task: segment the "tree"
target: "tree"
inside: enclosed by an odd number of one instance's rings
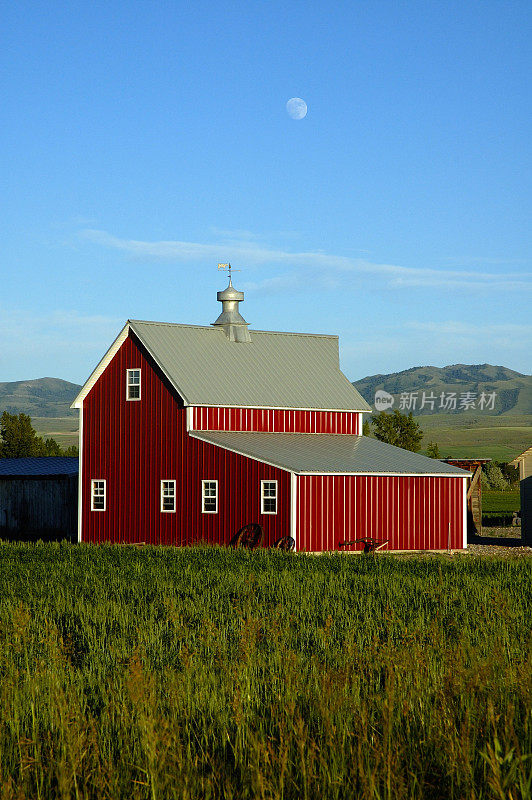
[[[395,409],[391,414],[383,411],[373,415],[371,419],[375,435],[378,440],[415,452],[419,452],[423,436],[423,432],[420,425],[414,420],[411,412],[407,415],[401,413],[399,410]]]
[[[437,459],[441,459],[441,454],[439,450],[438,444],[431,441],[428,445],[427,450],[427,456],[431,458]]]
[[[4,411],[0,419],[0,456],[7,458],[15,458],[42,455],[43,441],[37,435],[31,424],[31,418],[21,412],[18,416]]]
[[[509,484],[502,471],[500,465],[496,462],[488,462],[482,465],[481,483],[486,488],[501,491],[509,490]]]
[[[365,436],[369,436],[371,435],[371,431],[370,424],[369,420],[364,420],[363,423],[362,430],[362,434]]]
[[[78,456],[78,450],[74,445],[63,451],[55,439],[51,438],[44,440],[38,436],[31,423],[31,417],[22,413],[17,415],[4,411],[0,418],[0,457],[7,458],[16,458],[40,456]]]
[[[63,452],[61,448],[55,439],[51,438],[48,438],[42,443],[41,448],[42,452],[39,454],[47,456],[62,456]],[[42,442],[42,438],[40,441]]]

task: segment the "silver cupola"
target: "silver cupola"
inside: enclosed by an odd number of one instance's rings
[[[229,277],[229,284],[225,290],[217,292],[217,300],[222,303],[222,311],[216,321],[212,324],[223,328],[229,340],[233,342],[251,342],[248,324],[241,315],[239,311],[239,303],[244,300],[244,293],[235,289],[232,284],[231,274]]]

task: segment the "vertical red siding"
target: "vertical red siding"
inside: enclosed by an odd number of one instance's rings
[[[199,430],[252,431],[261,432],[316,433],[360,434],[358,412],[308,411],[293,409],[253,409],[202,407],[197,406],[192,408],[192,429]]]
[[[265,529],[265,545],[290,532],[290,473],[190,438],[186,430],[186,410],[150,359],[131,337],[127,339],[83,402],[82,527],[84,541],[138,542],[180,544],[202,541],[227,544],[237,529],[247,522],[259,521]],[[463,479],[438,477],[348,476],[302,476],[297,479],[297,549],[310,551],[337,550],[340,541],[367,536],[390,539],[388,550],[459,548],[463,547]],[[193,420],[196,428],[321,433],[358,433],[358,414],[349,412],[307,412],[295,410],[195,408]],[[219,480],[219,514],[201,514],[201,479]],[[278,515],[260,514],[260,480],[278,480]],[[125,372],[128,367],[142,369],[142,400],[125,401]],[[90,479],[107,480],[107,511],[90,511]],[[176,479],[176,513],[160,512],[160,480]]]
[[[239,527],[248,522],[259,521],[265,532],[264,544],[271,544],[280,536],[289,534],[290,518],[290,473],[269,466],[193,439],[186,433],[186,411],[148,357],[132,339],[128,338],[83,402],[82,533],[83,541],[138,542],[170,544],[184,544],[202,540],[213,543],[227,543]],[[260,510],[260,483],[262,479],[278,480],[278,515],[261,515]],[[219,514],[201,514],[201,479],[219,480]],[[90,511],[90,481],[95,478],[107,480],[107,507],[105,512]],[[176,513],[160,513],[160,481],[164,479],[176,479]],[[141,401],[125,400],[125,372],[127,368],[141,368]]]
[[[339,542],[368,536],[380,539],[390,539],[387,550],[447,549],[449,543],[452,549],[461,549],[463,545],[463,480],[452,477],[344,476],[313,476],[298,477],[297,508],[298,549],[305,551],[338,550]],[[362,549],[362,545],[358,544],[347,549]]]

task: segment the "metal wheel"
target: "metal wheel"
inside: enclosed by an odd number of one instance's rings
[[[293,537],[289,536],[284,536],[275,541],[274,548],[289,552],[294,550],[295,546],[295,541]]]
[[[263,528],[257,523],[249,523],[241,528],[230,542],[233,547],[241,547],[249,549],[254,549],[261,544],[263,537]]]

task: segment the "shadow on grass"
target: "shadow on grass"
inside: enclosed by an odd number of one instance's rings
[[[482,545],[487,546],[514,547],[521,547],[525,546],[525,542],[522,540],[521,536],[517,537],[499,536],[490,536],[474,534],[468,534],[468,544]]]
[[[65,541],[75,543],[77,538],[75,533],[68,533],[62,529],[23,529],[11,530],[6,528],[0,527],[0,540],[5,542],[14,543],[35,543],[39,541],[46,543],[60,541]]]

